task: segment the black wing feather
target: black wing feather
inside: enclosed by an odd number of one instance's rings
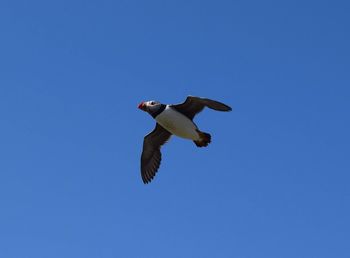
[[[174,105],[172,105],[173,108],[185,115],[190,119],[192,120],[195,116],[195,115],[199,113],[206,107],[219,111],[230,111],[233,109],[227,105],[217,101],[205,98],[196,97],[192,96],[188,96],[184,102],[180,104]]]
[[[142,179],[145,184],[149,183],[154,177],[156,173],[159,168],[161,161],[161,154],[160,149],[162,145],[166,143],[169,139],[172,134],[157,123],[155,129],[150,133],[144,137],[143,148],[141,159],[141,173]]]

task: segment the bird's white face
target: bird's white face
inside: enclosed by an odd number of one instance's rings
[[[149,113],[153,113],[157,111],[161,106],[161,103],[157,101],[151,100],[153,101],[149,101],[141,102],[138,106],[138,108],[144,111]]]

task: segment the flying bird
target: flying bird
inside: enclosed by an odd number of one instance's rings
[[[144,137],[143,148],[141,158],[141,173],[142,179],[145,184],[151,182],[159,168],[161,161],[161,155],[160,148],[170,139],[171,135],[175,135],[179,137],[192,140],[197,147],[206,147],[211,141],[211,135],[208,133],[200,131],[197,126],[193,121],[193,118],[206,107],[219,111],[232,111],[231,107],[220,102],[210,99],[191,96],[188,96],[184,102],[180,104],[170,105],[163,104],[157,101],[147,101],[141,102],[138,106],[138,108],[150,114],[156,121],[156,125],[153,131]]]

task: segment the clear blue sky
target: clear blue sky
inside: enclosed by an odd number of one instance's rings
[[[181,257],[297,258],[350,257],[350,166],[349,162],[350,38],[350,4],[346,1],[194,1],[190,0],[166,1],[67,1],[18,1],[2,0],[0,7],[0,258],[52,258]],[[201,129],[212,134],[213,142],[207,149],[199,149],[191,142],[174,138],[163,148],[163,162],[155,181],[144,186],[140,177],[140,155],[144,136],[155,127],[152,118],[136,108],[139,101],[154,99],[167,103],[181,103],[187,95],[205,96],[225,102],[235,109],[230,114],[206,110],[195,119]]]

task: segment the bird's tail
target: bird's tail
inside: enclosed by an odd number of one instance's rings
[[[202,132],[198,130],[197,131],[197,132],[200,138],[199,140],[195,140],[194,143],[195,143],[197,147],[204,147],[208,146],[208,145],[211,141],[211,135],[208,133]]]

